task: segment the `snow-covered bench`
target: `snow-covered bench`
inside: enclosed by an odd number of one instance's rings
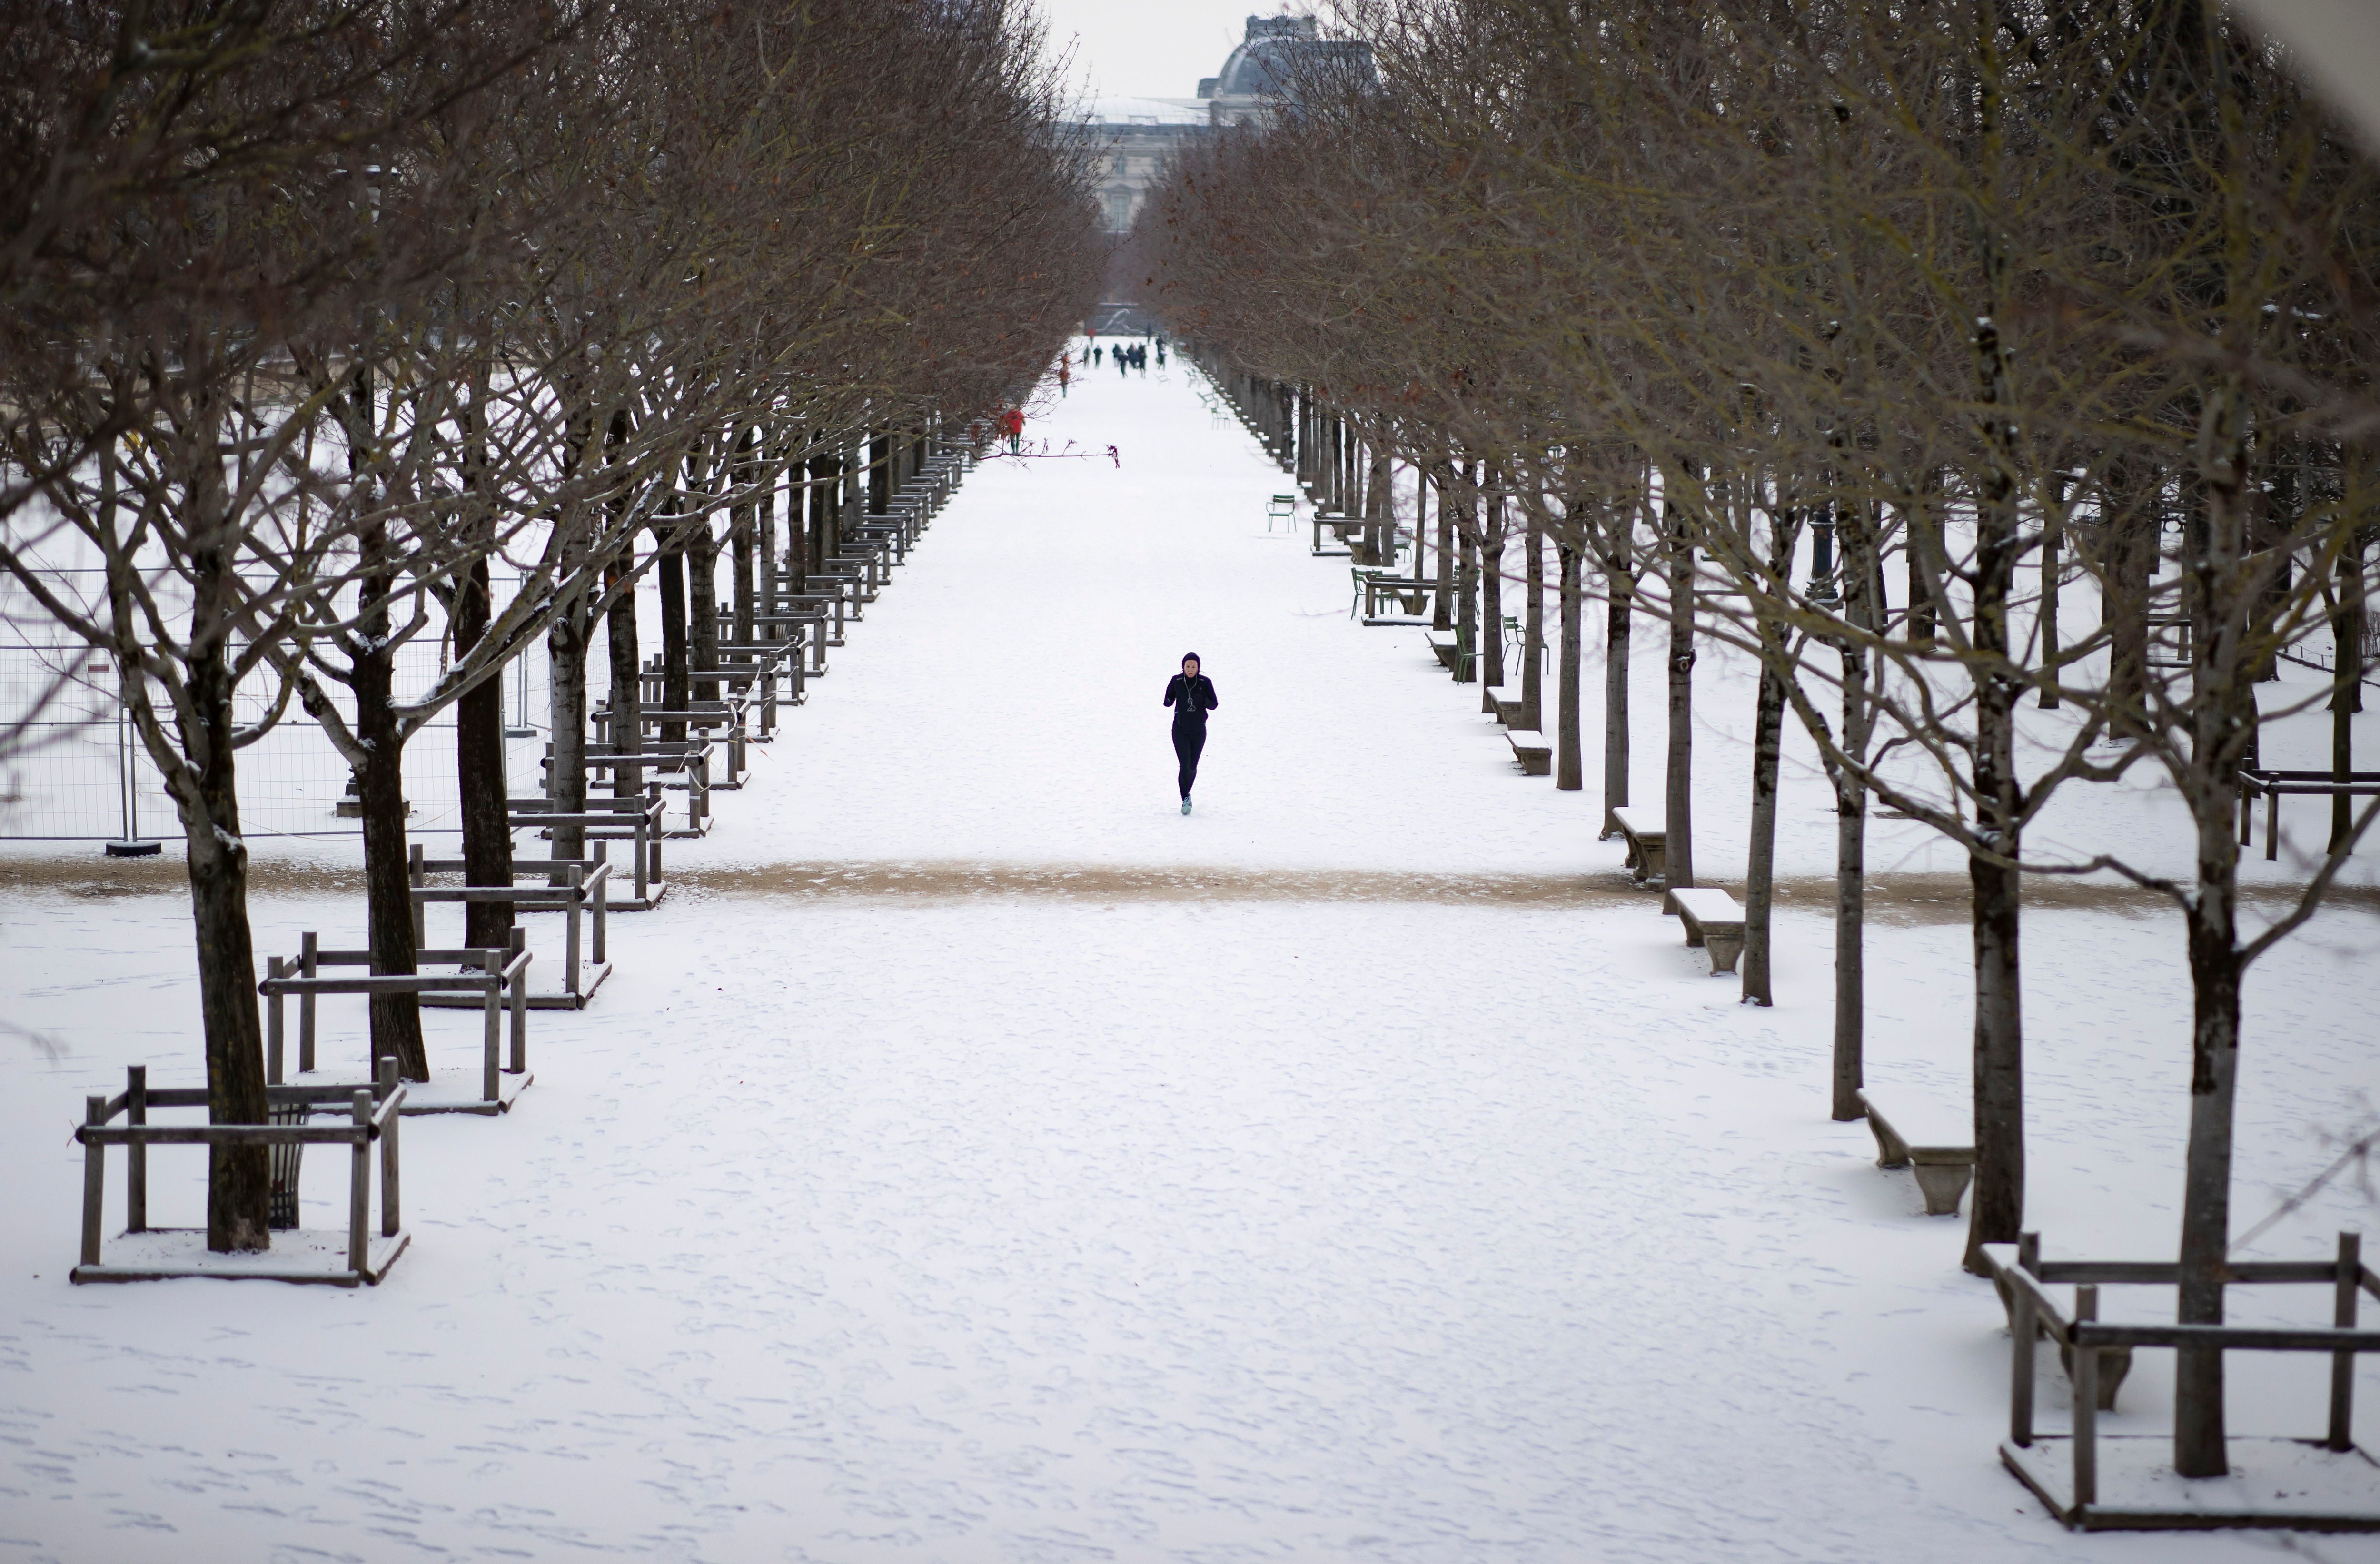
[[[1706,949],[1713,975],[1733,974],[1744,942],[1743,912],[1729,892],[1716,888],[1681,888],[1666,891],[1663,910],[1680,917],[1688,946]]]
[[[1448,636],[1427,632],[1425,637],[1433,653],[1457,682],[1469,682],[1472,654],[1464,649],[1460,632]]]
[[[1633,879],[1640,885],[1656,878],[1666,879],[1666,826],[1654,826],[1637,811],[1626,806],[1617,806],[1609,810],[1612,821],[1626,841],[1628,849],[1626,867],[1631,870]]]
[[[1552,746],[1540,732],[1524,729],[1508,729],[1506,734],[1515,759],[1524,775],[1542,776],[1549,774],[1551,769]]]
[[[1955,1215],[1973,1175],[1975,1159],[1972,1121],[1902,1104],[1900,1124],[1881,1112],[1871,1092],[1863,1090],[1857,1093],[1878,1149],[1877,1166],[1888,1169],[1910,1167],[1923,1194],[1927,1215]]]
[[[1486,693],[1486,697],[1498,721],[1508,728],[1522,726],[1524,701],[1508,685],[1489,688]]]

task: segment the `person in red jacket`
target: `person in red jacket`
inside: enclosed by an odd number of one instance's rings
[[[1001,416],[999,422],[1002,431],[1006,435],[1012,455],[1021,454],[1021,438],[1026,420],[1021,409],[1013,406]]]

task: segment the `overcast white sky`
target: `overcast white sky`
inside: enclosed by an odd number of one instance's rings
[[[1184,98],[1194,96],[1199,78],[1214,75],[1242,36],[1247,15],[1278,15],[1285,8],[1280,0],[1038,0],[1052,50],[1073,49],[1073,79],[1099,96],[1132,95]],[[1302,15],[1315,8],[1308,4],[1285,7]]]

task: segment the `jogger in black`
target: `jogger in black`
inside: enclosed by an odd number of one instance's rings
[[[1172,740],[1179,763],[1178,780],[1184,815],[1191,813],[1191,794],[1206,736],[1207,714],[1220,706],[1212,682],[1201,674],[1199,658],[1194,653],[1184,657],[1181,672],[1169,682],[1163,704],[1173,709]]]

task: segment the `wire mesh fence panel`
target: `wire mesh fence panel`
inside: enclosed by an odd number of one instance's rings
[[[0,767],[0,840],[108,840],[170,837],[180,833],[177,814],[159,771],[127,715],[113,658],[58,639],[54,627],[20,613],[26,604],[11,601],[0,624],[0,730],[14,735]],[[237,783],[243,832],[250,837],[359,834],[361,821],[341,807],[350,797],[351,768],[323,726],[291,701],[271,730],[237,753]],[[451,705],[408,741],[402,768],[409,830],[459,830],[455,718]],[[548,704],[543,655],[532,649],[500,674],[509,792],[539,791]],[[428,636],[397,650],[395,685],[399,700],[419,698],[443,674],[448,649]],[[275,675],[261,670],[242,684],[233,698],[236,721],[252,724],[266,718],[280,693]],[[96,572],[61,572],[62,586],[80,595],[95,585]],[[342,685],[326,685],[334,709],[352,721],[354,701]],[[152,688],[152,699],[167,714],[162,690]]]

